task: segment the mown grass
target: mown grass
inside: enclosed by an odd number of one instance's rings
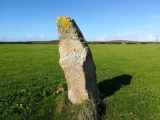
[[[17,119],[38,119],[42,120],[47,119],[53,119],[58,120],[69,119],[77,111],[79,107],[71,105],[67,100],[67,91],[61,93],[58,87],[65,88],[66,85],[63,73],[58,63],[59,58],[58,47],[57,45],[49,45],[42,44],[38,45],[0,45],[0,119],[4,120]],[[160,73],[159,75],[160,67],[160,45],[148,45],[90,45],[95,63],[97,68],[97,79],[98,85],[102,93],[102,98],[105,105],[103,110],[104,114],[100,117],[103,119],[116,120],[156,120],[160,119]]]

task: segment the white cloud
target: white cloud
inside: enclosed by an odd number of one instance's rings
[[[125,40],[140,41],[157,41],[159,36],[160,36],[160,33],[150,33],[146,34],[134,32],[126,32],[122,33],[118,33],[113,35],[108,36],[106,35],[100,36],[102,37],[97,38],[97,41],[101,41],[114,40]]]
[[[46,39],[48,38],[43,35],[38,35],[32,34],[28,34],[26,37],[27,40],[39,41],[42,40],[48,40]]]
[[[36,35],[34,34],[29,34],[25,37],[28,39],[31,39],[32,40],[36,38]]]
[[[0,40],[5,40],[7,38],[3,35],[0,35]]]
[[[156,41],[158,39],[158,35],[156,34],[148,34],[148,36],[147,36],[149,40],[154,41]]]
[[[105,35],[102,36],[98,38],[97,37],[97,41],[106,41],[108,37]]]
[[[123,33],[118,33],[114,36],[112,37],[115,39],[129,40],[130,39],[136,39],[135,36],[137,36],[136,33],[130,32],[127,32]]]
[[[134,39],[135,41],[136,37],[137,36],[139,36],[135,34],[137,33],[129,32],[125,32],[123,33],[119,33],[112,35],[110,35],[106,36],[108,35],[104,35],[102,36],[97,38],[97,41],[101,41],[114,40],[133,40]]]

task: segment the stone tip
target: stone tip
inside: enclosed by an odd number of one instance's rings
[[[63,16],[61,16],[57,18],[56,22],[59,28],[58,32],[59,31],[61,33],[68,33],[69,32],[69,28],[72,23],[72,21],[69,17]]]
[[[76,24],[76,22],[72,19],[70,17],[64,16],[59,16],[56,20],[57,27],[59,39],[62,40],[70,39],[74,39],[74,40],[76,39],[81,41],[84,42],[84,39],[83,35],[80,30]]]
[[[65,16],[60,16],[62,17],[58,17],[56,22],[58,22],[56,23],[66,27],[70,25],[71,21],[71,19],[70,18]]]

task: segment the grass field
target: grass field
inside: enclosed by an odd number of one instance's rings
[[[58,88],[66,85],[63,73],[58,63],[59,58],[58,47],[57,45],[47,45],[43,44],[35,45],[9,45],[0,45],[0,120],[19,120],[23,119],[40,120],[61,120],[66,119],[70,120],[71,114],[74,113],[73,105],[69,105],[66,103],[67,91],[61,93]],[[104,113],[101,119],[114,120],[160,120],[160,45],[154,45],[148,44],[150,45],[90,45],[95,63],[97,68],[97,79],[98,85],[102,93],[103,101],[105,105]]]

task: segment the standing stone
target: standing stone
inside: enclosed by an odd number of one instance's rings
[[[96,81],[96,67],[93,61],[91,51],[84,38],[83,35],[73,19],[67,18],[69,17],[61,16],[63,17],[58,17],[56,22],[58,27],[59,44],[59,48],[60,58],[59,63],[64,72],[68,87],[68,96],[69,100],[73,103],[79,103],[85,100],[89,99],[93,99],[97,100],[99,98],[100,94]]]

